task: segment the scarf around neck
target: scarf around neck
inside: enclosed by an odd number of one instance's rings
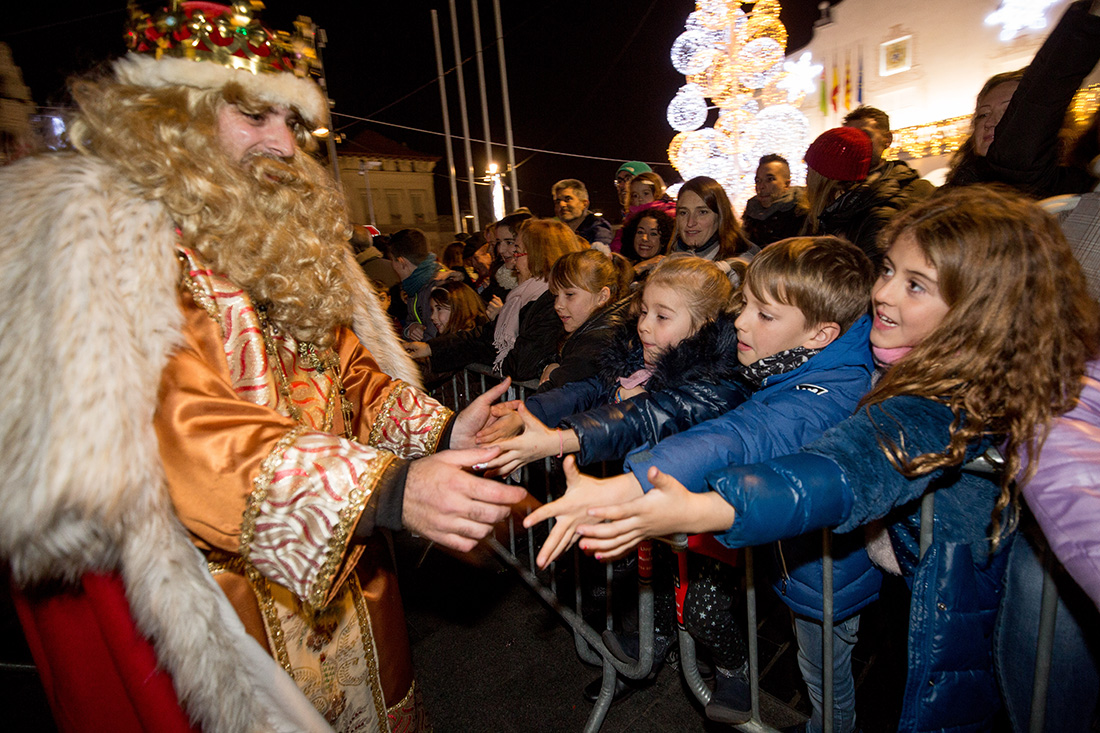
[[[443,268],[436,262],[436,255],[430,252],[425,259],[417,265],[416,269],[406,278],[402,281],[401,285],[404,292],[410,297],[414,296],[418,293],[428,284],[438,271]]]
[[[820,349],[810,349],[799,346],[761,359],[747,366],[742,366],[742,374],[752,385],[754,390],[760,389],[768,377],[789,372],[799,367],[822,350]]]
[[[495,372],[500,373],[503,360],[514,346],[518,333],[520,312],[523,306],[535,300],[548,291],[548,283],[545,279],[532,277],[516,286],[508,295],[498,316],[495,328],[493,344],[496,349],[496,355],[493,366]]]

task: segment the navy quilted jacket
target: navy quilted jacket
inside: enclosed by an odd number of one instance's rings
[[[726,498],[738,513],[733,526],[719,538],[729,546],[753,546],[827,527],[846,532],[889,514],[892,522],[888,527],[895,553],[912,592],[908,649],[908,673],[899,730],[963,733],[991,730],[1000,701],[992,666],[992,633],[1003,581],[1003,571],[1012,537],[1005,538],[995,556],[990,554],[989,524],[999,487],[993,480],[951,467],[908,479],[895,470],[878,444],[881,435],[907,447],[910,456],[945,449],[952,414],[946,406],[924,398],[902,396],[858,412],[797,454],[759,464],[725,469],[708,475],[707,484]],[[935,493],[933,542],[923,558],[919,557],[920,498],[929,491]],[[968,449],[967,460],[977,457],[989,446],[982,444]]]

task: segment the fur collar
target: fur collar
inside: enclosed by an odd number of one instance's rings
[[[224,731],[325,729],[324,720],[306,720],[286,709],[302,696],[295,689],[271,691],[285,674],[255,656],[257,645],[246,634],[172,510],[152,426],[161,374],[168,356],[181,340],[182,317],[178,304],[179,263],[175,254],[175,229],[166,211],[101,161],[73,154],[51,154],[28,159],[0,170],[0,369],[15,387],[0,405],[0,537],[0,553],[11,565],[13,580],[22,586],[75,581],[87,571],[119,571],[137,627],[155,644],[158,661],[171,675],[188,714],[202,729]],[[349,247],[344,258],[345,282],[356,295],[352,327],[385,372],[419,385],[418,370],[404,353]]]
[[[716,382],[733,378],[740,372],[740,364],[737,358],[737,340],[733,314],[722,314],[715,320],[703,325],[695,334],[664,354],[658,361],[646,389],[651,392],[674,388],[696,381]],[[632,374],[643,367],[642,350],[637,334],[637,318],[628,318],[617,330],[612,342],[601,359],[600,380],[608,385],[614,385],[619,377]]]

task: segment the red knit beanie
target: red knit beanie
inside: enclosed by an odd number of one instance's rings
[[[861,129],[849,127],[837,127],[822,133],[809,147],[804,157],[806,164],[818,173],[827,178],[840,181],[858,181],[867,177],[869,171],[872,149],[870,137]]]

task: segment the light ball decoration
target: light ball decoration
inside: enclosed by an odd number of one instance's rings
[[[705,124],[708,110],[704,96],[700,87],[695,84],[685,84],[677,92],[674,98],[669,104],[667,112],[667,120],[674,129],[681,131],[695,130]]]
[[[683,143],[688,138],[689,132],[679,132],[670,142],[668,150],[669,162],[678,169],[681,167],[680,162],[680,153]]]
[[[672,47],[670,56],[673,67],[679,72],[686,75],[697,74],[704,71],[716,52],[712,47],[707,36],[704,32],[695,30],[688,30],[678,36]]]
[[[805,181],[805,164],[801,161],[806,150],[809,131],[809,122],[805,115],[796,107],[784,104],[777,104],[763,108],[743,129],[739,146],[742,167],[755,169],[760,157],[773,153],[781,155],[789,161],[793,185],[802,185]]]
[[[711,99],[718,106],[727,106],[728,102],[734,98],[738,91],[738,81],[734,64],[724,55],[714,50],[715,57],[710,65],[702,72],[687,77],[689,83],[695,84],[701,88],[705,96]]]
[[[785,27],[781,21],[779,15],[781,9],[778,0],[761,0],[754,5],[752,13],[747,18],[748,33],[751,38],[767,37],[777,42],[780,47],[785,47],[787,40],[787,33]]]
[[[730,3],[726,0],[697,0],[695,14],[699,24],[708,29],[715,30],[723,28],[729,25],[731,12]]]
[[[782,72],[783,49],[772,38],[763,37],[752,40],[745,44],[738,55],[737,60],[741,70],[739,80],[742,85],[749,89],[763,89],[770,83],[776,80]]]
[[[730,177],[739,173],[736,161],[735,151],[729,138],[712,128],[690,131],[686,136],[679,150],[679,170],[685,179],[701,176],[708,176],[719,180]]]

